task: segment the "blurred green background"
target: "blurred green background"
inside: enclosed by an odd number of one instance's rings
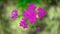
[[[60,1],[58,0],[53,0],[55,1],[49,0],[0,0],[0,34],[60,34]],[[19,24],[23,17],[22,14],[25,9],[27,9],[27,5],[32,3],[34,4],[38,7],[43,7],[44,9],[45,10],[46,10],[47,15],[41,20],[37,20],[37,24],[33,25],[36,27],[33,27],[33,26],[26,29],[23,28],[19,26]],[[18,14],[19,14],[18,18],[17,18],[13,20],[11,18],[11,13],[13,9],[17,9],[18,10]],[[35,31],[37,26],[38,27],[41,29],[41,32],[37,32]]]

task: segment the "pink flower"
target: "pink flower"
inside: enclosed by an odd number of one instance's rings
[[[12,12],[12,14],[11,18],[14,19],[18,17],[18,12],[15,8]]]
[[[30,21],[30,24],[32,24],[36,23],[36,10],[35,12],[36,6],[33,4],[29,4],[28,7],[28,9],[23,12],[23,16]]]
[[[36,23],[36,12],[32,10],[27,10],[23,12],[23,16],[30,21],[30,24],[32,24]]]
[[[24,17],[20,23],[20,27],[21,26],[24,28],[28,28],[28,26],[25,20],[25,19]]]
[[[37,15],[36,13],[35,8],[36,10],[36,6],[33,4],[29,4],[28,7],[28,9],[23,12],[24,19],[21,19],[24,21],[21,21],[20,26],[22,26],[24,28],[28,28],[28,23],[27,25],[26,20],[27,18],[30,22],[30,24],[35,24],[38,17],[41,19],[42,18],[46,15],[46,13],[43,8],[40,8],[39,6],[38,10],[38,14]],[[36,31],[39,32],[41,30],[37,29]],[[36,18],[36,14],[37,16]]]
[[[45,13],[44,9],[39,7],[38,10],[38,15],[40,18],[41,19],[46,15],[46,11]]]

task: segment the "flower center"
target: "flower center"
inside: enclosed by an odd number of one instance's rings
[[[37,13],[36,18],[40,18],[39,17]]]

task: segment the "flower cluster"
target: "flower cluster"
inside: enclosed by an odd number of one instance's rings
[[[24,19],[29,19],[28,20],[30,21],[30,24],[34,24],[36,21],[36,11],[35,13],[36,6],[32,4],[29,4],[27,10],[26,9],[23,13]],[[26,22],[27,21],[23,20],[24,21],[20,22],[20,27],[21,26],[28,28],[26,27],[28,27]],[[22,24],[21,23],[24,23],[22,22],[26,23],[26,25],[22,26],[24,25]]]
[[[36,21],[36,11],[35,10],[36,8],[37,7],[32,4],[31,3],[28,7],[28,9],[23,12],[23,16],[30,21],[30,24],[34,24]]]
[[[20,26],[22,26],[26,28],[29,26],[27,24],[26,21],[25,21],[27,18],[30,22],[30,24],[35,24],[37,19],[36,16],[37,15],[36,10],[35,12],[36,6],[33,4],[29,4],[28,7],[23,13],[24,18],[23,21],[20,22]],[[47,13],[43,10],[44,9],[39,7],[38,10],[38,14],[39,18],[43,18],[46,14]],[[24,19],[25,19],[25,20],[24,20]]]
[[[46,14],[45,10],[44,9],[40,7],[37,9],[38,11],[38,13],[36,13],[36,8],[38,8],[33,4],[29,4],[28,7],[23,13],[24,18],[21,19],[23,20],[19,23],[21,27],[26,28],[28,28],[28,23],[27,25],[26,19],[29,20],[30,24],[35,24],[37,20],[37,18],[38,18],[42,19]],[[14,19],[18,17],[18,12],[15,8],[12,12],[12,14],[11,18]],[[36,32],[40,32],[40,28],[36,28]]]

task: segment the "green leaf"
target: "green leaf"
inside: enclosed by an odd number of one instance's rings
[[[38,0],[36,1],[40,4],[42,4],[42,0]]]

